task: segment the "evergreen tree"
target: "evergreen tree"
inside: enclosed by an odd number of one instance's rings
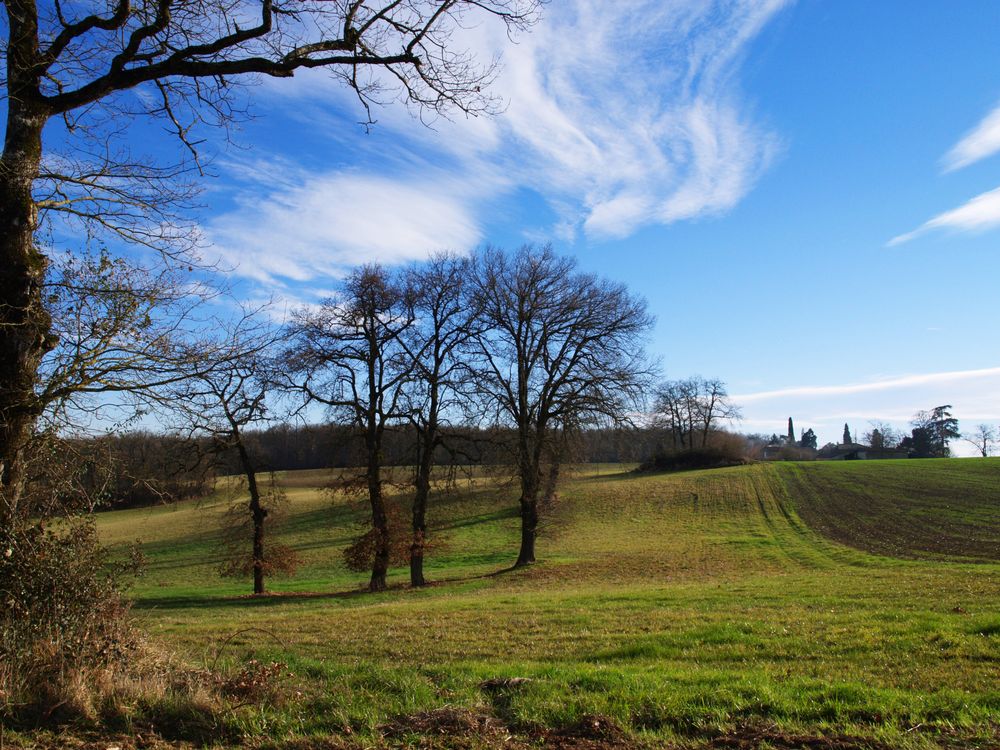
[[[793,420],[790,416],[788,419],[788,425],[787,440],[789,445],[793,445],[795,442],[795,433],[793,425]]]
[[[848,445],[853,443],[851,435],[848,424],[845,423],[844,427],[843,440],[843,444]]]
[[[799,444],[800,448],[816,450],[818,445],[818,438],[814,431],[811,428],[802,432],[802,436]]]
[[[961,436],[958,427],[958,420],[950,414],[951,405],[936,406],[931,412],[919,412],[911,423],[913,427],[911,437],[904,439],[900,446],[909,449],[911,457],[923,458],[934,457],[946,457],[950,455],[948,444],[951,439],[955,439]]]

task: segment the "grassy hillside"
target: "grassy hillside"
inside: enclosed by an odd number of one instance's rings
[[[837,735],[910,747],[940,745],[983,746],[1000,741],[1000,513],[1000,461],[957,461],[768,465],[670,475],[642,476],[608,470],[572,478],[547,514],[539,546],[540,563],[527,570],[491,575],[513,561],[519,534],[513,494],[481,480],[437,499],[430,513],[438,546],[427,562],[432,588],[410,592],[404,569],[393,572],[394,590],[376,596],[358,592],[366,577],[345,570],[341,553],[365,517],[362,504],[320,489],[328,478],[319,471],[282,477],[290,501],[282,542],[297,548],[306,564],[297,578],[271,583],[282,596],[245,599],[250,584],[220,580],[216,523],[228,499],[225,490],[201,503],[103,514],[101,532],[111,544],[141,539],[151,565],[135,591],[136,609],[156,639],[193,661],[203,660],[234,632],[222,659],[254,655],[288,662],[303,697],[284,707],[240,715],[247,731],[273,736],[334,734],[373,739],[387,734],[386,724],[443,706],[470,709],[516,731],[573,726],[591,714],[610,717],[631,737],[695,744],[762,741],[785,747],[797,736]],[[484,690],[483,680],[531,677],[517,688]]]

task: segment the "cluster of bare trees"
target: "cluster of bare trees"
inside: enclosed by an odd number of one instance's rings
[[[568,434],[586,424],[627,422],[639,409],[650,371],[643,352],[644,338],[652,323],[643,302],[622,286],[578,271],[573,260],[556,254],[551,248],[523,247],[512,253],[489,247],[470,259],[444,255],[398,273],[379,266],[363,266],[349,276],[340,294],[314,310],[301,311],[292,327],[293,345],[282,354],[285,389],[330,409],[338,420],[355,426],[364,446],[364,476],[376,539],[370,589],[385,588],[392,534],[384,501],[384,439],[389,429],[412,428],[416,438],[411,537],[411,584],[424,584],[423,559],[432,471],[438,448],[449,443],[449,428],[465,424],[508,428],[510,454],[520,488],[521,544],[515,567],[534,562],[540,497],[554,490]]]
[[[739,408],[731,402],[724,383],[718,379],[695,376],[684,379],[666,381],[659,386],[655,394],[654,416],[655,424],[666,432],[673,451],[682,451],[707,447],[712,433],[721,423],[739,419],[741,415]]]
[[[374,550],[370,589],[385,588],[390,549],[408,537],[411,584],[424,585],[424,555],[435,462],[452,453],[464,462],[483,454],[483,447],[469,444],[495,434],[488,453],[512,469],[520,490],[521,543],[515,566],[534,562],[540,500],[553,495],[573,440],[592,427],[627,427],[641,410],[652,372],[642,347],[652,322],[644,302],[619,284],[578,271],[575,261],[546,247],[525,246],[513,252],[488,247],[468,258],[444,254],[399,270],[372,265],[357,267],[323,305],[299,311],[289,325],[277,326],[261,308],[223,319],[209,316],[204,295],[192,295],[184,277],[148,274],[143,268],[102,257],[84,264],[69,263],[46,299],[63,334],[39,371],[36,395],[45,405],[40,425],[55,436],[90,418],[107,419],[107,412],[133,417],[154,413],[159,424],[190,446],[190,467],[225,461],[243,474],[249,501],[238,506],[248,535],[238,570],[252,571],[255,593],[265,592],[265,574],[282,562],[266,539],[280,495],[258,480],[264,465],[248,437],[253,431],[287,421],[297,410],[323,408],[326,417],[362,447],[363,487],[370,505]],[[388,438],[401,434],[411,449],[413,511],[409,528],[391,528],[385,497]],[[37,501],[18,508],[21,519],[39,511]]]
[[[488,92],[497,61],[478,62],[453,38],[460,28],[483,17],[501,20],[511,32],[527,27],[537,18],[538,0],[352,0],[329,2],[258,0],[236,4],[220,0],[86,0],[82,2],[13,0],[3,3],[0,30],[1,93],[6,111],[0,169],[0,525],[7,529],[30,525],[51,493],[52,481],[32,481],[46,451],[67,431],[116,405],[123,423],[168,404],[186,415],[187,428],[239,453],[250,487],[255,528],[259,529],[267,513],[241,433],[265,418],[261,364],[234,337],[204,341],[198,296],[180,277],[198,263],[198,235],[190,216],[203,164],[204,130],[228,130],[247,110],[244,84],[262,76],[285,78],[305,69],[323,69],[356,93],[365,112],[374,104],[400,98],[422,111],[498,112],[502,104]],[[176,141],[181,156],[165,161],[134,153],[129,134],[142,119],[160,124]],[[141,264],[104,252],[57,255],[51,245],[66,223],[84,243],[106,243],[147,251]]]
[[[962,434],[962,439],[966,442],[975,447],[980,456],[985,458],[991,456],[1000,440],[1000,429],[988,423],[982,423],[977,425],[974,431]]]
[[[4,1],[2,93],[7,113],[0,172],[0,523],[12,527],[28,523],[40,506],[27,497],[33,444],[127,402],[122,422],[157,409],[219,450],[237,453],[250,489],[256,587],[263,588],[263,525],[269,512],[244,432],[269,420],[269,393],[278,387],[324,406],[359,432],[365,445],[367,486],[377,535],[386,537],[381,468],[385,432],[405,424],[418,435],[413,522],[413,582],[422,583],[422,542],[434,457],[446,439],[442,427],[457,420],[503,425],[516,435],[514,452],[521,485],[522,544],[517,564],[533,561],[539,493],[553,489],[569,434],[594,420],[621,421],[638,402],[645,374],[639,339],[651,323],[644,306],[622,287],[578,272],[573,263],[547,249],[487,250],[471,261],[443,257],[400,275],[370,266],[351,274],[338,299],[298,318],[291,333],[294,344],[276,360],[274,331],[249,317],[228,325],[206,320],[181,271],[197,264],[197,235],[187,215],[196,194],[204,127],[226,129],[248,106],[240,84],[257,76],[291,77],[297,70],[323,68],[356,93],[363,108],[396,97],[424,110],[489,113],[501,107],[488,91],[497,63],[477,61],[454,43],[456,30],[478,17],[494,17],[514,31],[530,25],[537,15],[539,0],[347,0],[343,2],[183,0],[114,0],[110,2]],[[54,256],[51,242],[58,222],[75,221],[82,237],[147,249],[146,261],[130,264],[111,254]],[[133,154],[128,126],[141,119],[160,122],[178,140],[181,156],[167,163]],[[385,558],[378,548],[371,588],[385,585]]]

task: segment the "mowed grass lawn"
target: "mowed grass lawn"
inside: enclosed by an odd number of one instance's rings
[[[1000,728],[1000,459],[929,461],[772,464],[681,474],[637,475],[612,466],[582,470],[568,480],[545,518],[535,567],[492,576],[516,558],[519,529],[514,492],[481,479],[435,498],[430,511],[435,547],[428,560],[429,589],[408,590],[406,569],[394,570],[391,591],[376,595],[360,592],[368,577],[346,570],[341,550],[363,529],[364,503],[323,490],[328,472],[300,472],[279,477],[289,501],[280,541],[296,549],[305,563],[296,578],[268,582],[282,596],[248,599],[249,583],[220,579],[219,517],[231,494],[227,489],[199,502],[101,514],[102,537],[112,545],[141,540],[149,568],[134,590],[135,610],[155,640],[196,664],[211,662],[226,637],[223,661],[253,656],[287,662],[300,697],[279,707],[245,713],[245,731],[277,738],[334,734],[377,741],[386,722],[446,705],[488,712],[512,728],[566,727],[594,714],[610,717],[635,739],[695,745],[747,727],[808,735],[848,735],[905,747],[997,747]],[[506,690],[483,689],[483,681],[511,677],[532,678]]]

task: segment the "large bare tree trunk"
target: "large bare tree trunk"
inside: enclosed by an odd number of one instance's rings
[[[521,527],[521,544],[519,554],[514,568],[526,566],[535,562],[535,546],[538,524],[538,510],[539,478],[537,464],[533,467],[524,467],[522,473],[520,505]]]
[[[521,544],[519,554],[514,567],[522,567],[535,562],[535,544],[537,533],[538,519],[537,496],[531,497],[522,496],[520,500],[521,530]]]
[[[33,184],[39,173],[42,149],[42,131],[49,114],[39,98],[37,74],[33,69],[38,57],[37,20],[32,2],[6,2],[10,30],[10,43],[7,52],[8,89],[6,134],[0,165],[0,482],[3,522],[8,523],[16,518],[24,480],[24,455],[37,414],[34,391],[38,368],[43,357],[54,345],[50,331],[50,319],[43,306],[41,291],[48,260],[34,245],[34,233],[37,227],[37,209],[33,196]]]
[[[521,521],[521,544],[519,554],[514,567],[522,567],[535,562],[535,545],[538,523],[538,498],[541,487],[541,461],[543,446],[542,438],[544,427],[540,426],[535,429],[536,434],[529,436],[529,428],[523,425],[519,430],[518,461],[518,471],[520,476],[521,494],[519,501]]]
[[[431,475],[434,463],[434,453],[438,437],[438,427],[437,416],[439,405],[439,389],[438,382],[431,383],[430,396],[429,418],[422,437],[422,443],[417,443],[421,449],[418,458],[414,498],[412,508],[412,540],[410,554],[410,577],[412,588],[427,585],[423,572],[424,553],[426,542],[426,513],[431,485]]]

